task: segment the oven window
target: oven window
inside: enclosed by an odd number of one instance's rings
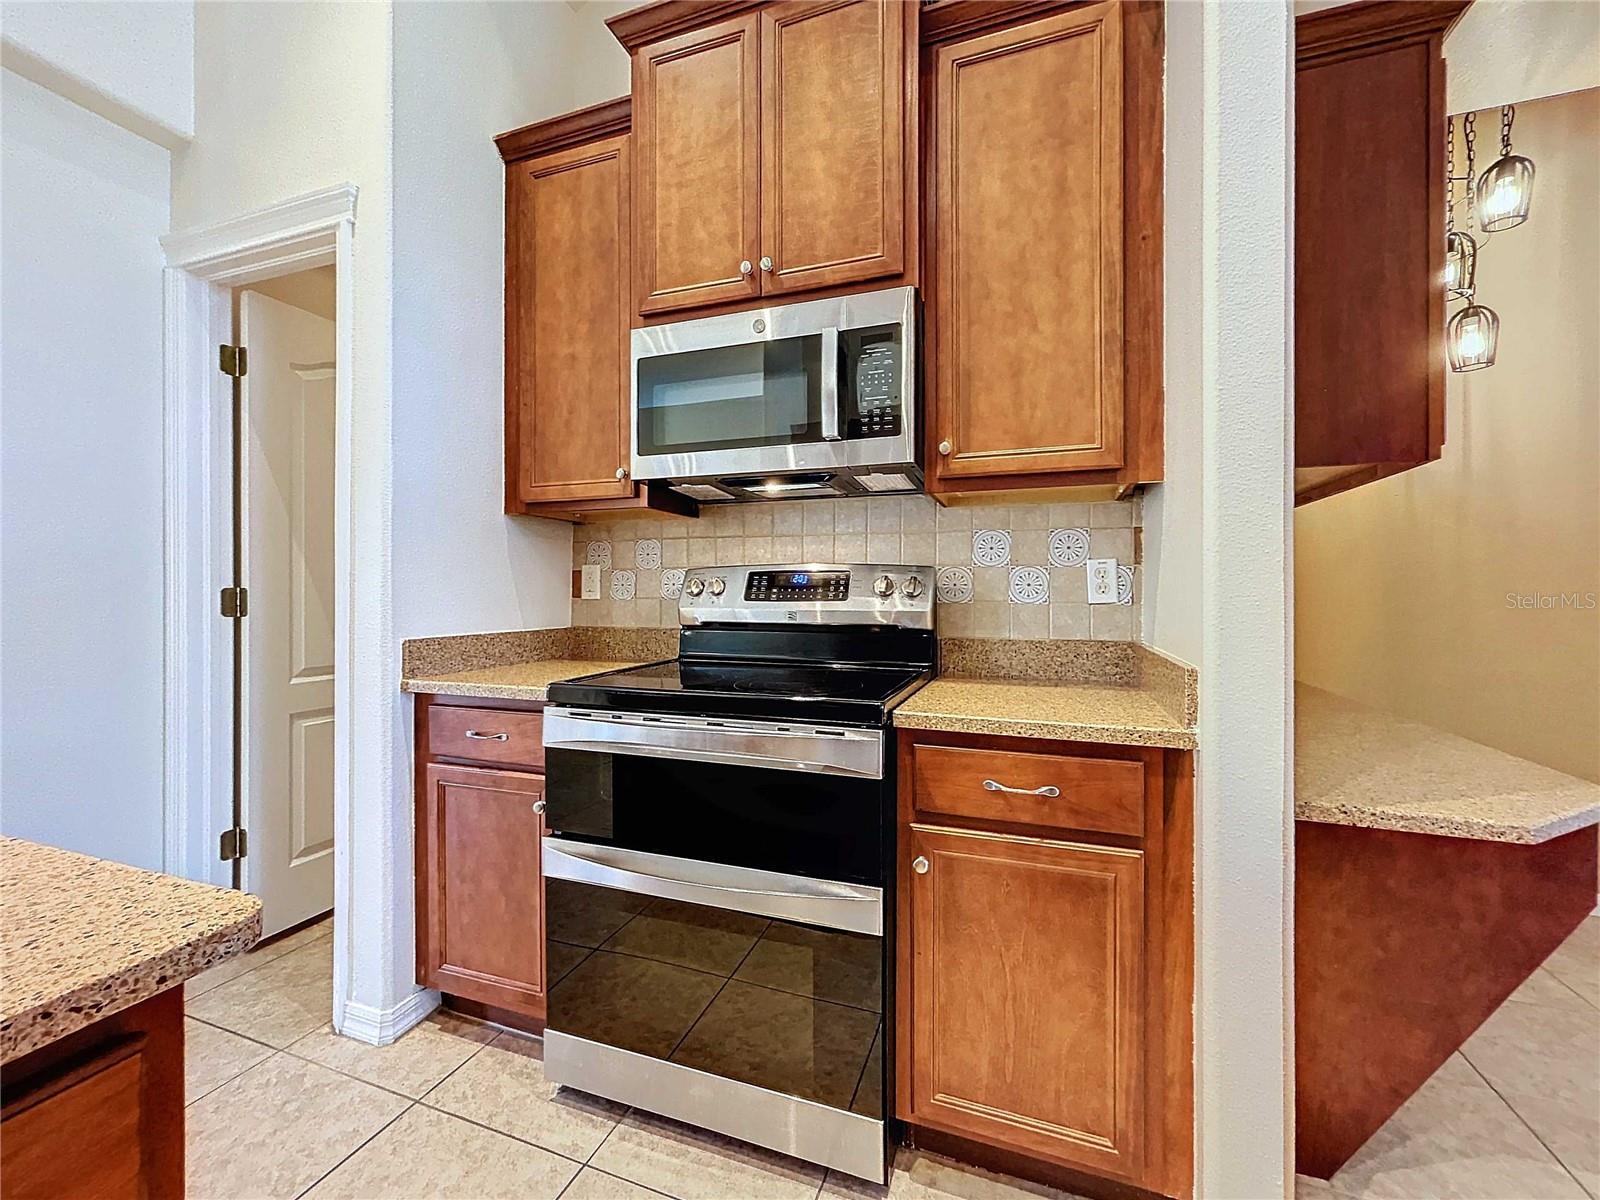
[[[682,454],[724,449],[816,442],[821,436],[821,335],[678,353],[640,359],[638,366],[638,452],[642,455]]]
[[[546,884],[549,973],[548,1026],[554,1030],[878,1119],[883,1117],[882,1030],[884,939],[552,878]]]

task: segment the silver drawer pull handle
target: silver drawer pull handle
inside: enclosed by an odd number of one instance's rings
[[[475,740],[500,741],[501,742],[507,741],[509,736],[507,732],[487,733],[472,730],[466,730],[465,735],[468,739]]]
[[[532,803],[531,808],[532,812],[541,815],[545,813],[547,806],[547,802],[541,799]]]
[[[1016,788],[1004,785],[992,779],[985,779],[982,784],[984,789],[993,792],[1000,792],[1023,795],[1034,795],[1046,797],[1059,797],[1060,789],[1052,784],[1033,789]]]

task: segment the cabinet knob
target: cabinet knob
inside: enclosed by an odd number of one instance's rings
[[[749,259],[740,261],[740,271],[742,276],[750,276],[753,270],[753,266]]]
[[[769,256],[763,256],[759,261],[760,269],[764,272],[771,272],[774,266],[773,259]]]
[[[541,799],[532,803],[531,808],[534,813],[542,815],[546,810],[546,801]]]
[[[944,440],[939,443],[938,448],[940,454],[946,456],[950,454],[952,450],[952,443],[948,440]]]
[[[926,874],[930,867],[929,861],[926,857],[918,855],[913,861],[912,868],[918,874]]]
[[[629,472],[627,467],[620,467],[616,470],[615,477],[618,481],[626,479],[628,476]]]

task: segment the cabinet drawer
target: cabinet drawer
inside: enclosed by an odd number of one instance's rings
[[[914,797],[918,812],[1138,836],[1144,835],[1144,765],[1139,761],[1026,753],[921,744],[913,747]]]
[[[542,770],[544,763],[542,736],[542,713],[435,704],[428,709],[428,754],[432,757],[459,759]]]

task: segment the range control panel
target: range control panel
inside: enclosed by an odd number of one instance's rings
[[[932,566],[892,564],[791,563],[782,565],[691,567],[685,573],[678,607],[682,625],[755,623],[760,624],[892,624],[915,628],[933,629],[934,597]]]
[[[750,601],[843,601],[849,598],[851,576],[849,571],[752,570],[747,574],[744,598]]]

